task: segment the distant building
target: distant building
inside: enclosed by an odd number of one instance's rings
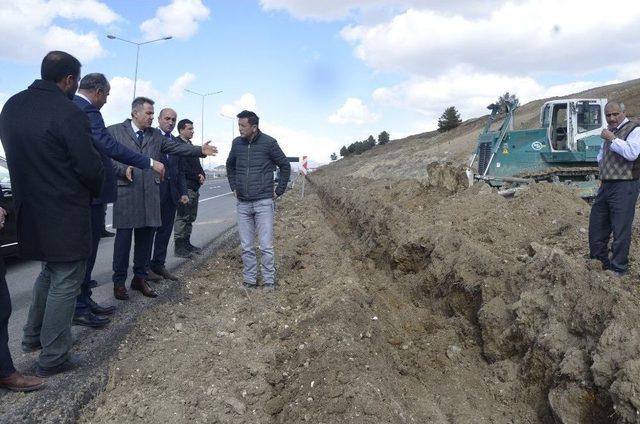
[[[226,167],[225,165],[220,165],[206,171],[208,177],[215,178],[222,178],[227,176]]]

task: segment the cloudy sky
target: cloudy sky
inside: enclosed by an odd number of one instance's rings
[[[243,0],[229,1],[179,0],[0,0],[0,104],[38,77],[41,58],[48,50],[65,50],[77,56],[83,64],[83,73],[104,72],[113,84],[110,98],[103,111],[107,125],[124,120],[129,114],[136,59],[136,46],[106,37],[107,33],[138,43],[172,35],[173,39],[141,46],[136,94],[149,96],[157,101],[157,110],[168,105],[195,122],[197,142],[202,138],[201,97],[185,92],[186,88],[203,94],[223,90],[205,98],[204,137],[217,143],[222,154],[211,163],[224,163],[236,124],[232,117],[242,109],[254,109],[261,117],[261,129],[277,138],[288,156],[306,155],[318,162],[326,162],[332,151],[385,130],[394,138],[435,129],[438,117],[447,106],[456,105],[464,119],[485,114],[485,107],[505,91],[516,93],[522,102],[640,77],[640,2],[619,1],[613,11],[607,2],[586,0],[484,0]]]

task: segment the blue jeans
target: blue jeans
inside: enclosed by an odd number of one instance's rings
[[[256,284],[257,272],[257,263],[255,249],[255,237],[257,232],[259,247],[261,254],[261,272],[264,285],[275,284],[275,268],[273,244],[273,230],[274,204],[272,199],[263,199],[255,201],[237,201],[237,220],[242,254],[243,268],[243,278],[245,283],[250,284]]]

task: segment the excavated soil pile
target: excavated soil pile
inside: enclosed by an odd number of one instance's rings
[[[598,264],[585,258],[589,206],[562,187],[541,183],[507,201],[483,185],[466,189],[466,176],[453,166],[433,164],[424,180],[337,178],[330,172],[315,172],[303,202],[296,190],[287,194],[277,208],[275,245],[281,285],[275,294],[241,289],[239,251],[235,250],[211,259],[204,269],[196,270],[184,287],[185,297],[181,304],[160,306],[145,314],[135,332],[123,344],[111,368],[108,388],[87,407],[80,422],[381,423],[527,423],[544,422],[583,423],[636,422],[640,400],[639,301],[635,278],[616,279],[600,270]],[[632,257],[632,275],[638,275],[637,256]],[[635,252],[640,232],[635,228]]]

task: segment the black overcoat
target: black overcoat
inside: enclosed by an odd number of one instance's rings
[[[88,118],[53,82],[36,80],[28,89],[13,96],[6,102],[0,114],[0,138],[3,144],[9,169],[17,219],[17,230],[20,256],[29,259],[54,262],[69,262],[88,258],[91,248],[90,200],[92,196],[99,196],[103,182],[104,172],[101,157],[94,147]]]

